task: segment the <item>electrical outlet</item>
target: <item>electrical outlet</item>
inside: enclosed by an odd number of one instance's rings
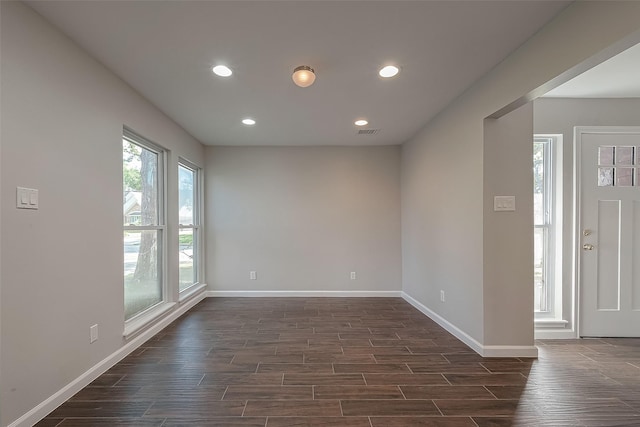
[[[250,274],[250,280],[257,280],[257,272],[255,271],[251,271],[249,272]]]
[[[445,294],[444,290],[441,290],[440,293],[440,300],[441,302],[445,302]]]
[[[95,324],[90,327],[90,343],[93,343],[98,340],[98,326],[99,325]]]
[[[350,280],[356,280],[357,276],[356,277],[356,272],[351,272],[350,275]]]

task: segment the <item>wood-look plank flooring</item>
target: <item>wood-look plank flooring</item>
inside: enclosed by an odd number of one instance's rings
[[[565,426],[640,426],[640,339],[595,339],[539,342],[538,360],[512,358],[484,359],[400,298],[210,298],[203,301],[51,413],[37,426],[165,426],[253,426],[436,427]]]

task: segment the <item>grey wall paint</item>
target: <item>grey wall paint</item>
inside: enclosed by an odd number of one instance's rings
[[[484,199],[483,226],[485,231],[483,241],[484,345],[531,345],[533,341],[533,186],[532,159],[533,107],[530,103],[499,119],[485,119],[484,138],[484,181],[483,185]],[[497,194],[515,196],[516,212],[494,212],[494,198]]]
[[[282,291],[399,291],[401,287],[399,147],[206,147],[206,178],[207,280],[210,290],[221,291],[255,290]],[[250,270],[257,270],[258,280],[249,280]],[[349,280],[350,271],[357,271],[357,280]]]
[[[542,98],[534,101],[534,132],[542,134],[561,134],[563,138],[563,174],[562,178],[563,202],[563,255],[562,270],[563,318],[569,322],[565,329],[573,329],[573,288],[572,284],[573,262],[573,219],[574,215],[573,202],[573,181],[574,137],[573,132],[575,126],[640,126],[640,99],[636,98],[612,99],[578,99]]]
[[[124,83],[62,35],[24,4],[17,2],[1,2],[1,70],[2,150],[1,167],[2,229],[1,386],[2,426],[7,425],[46,399],[123,345],[122,208],[122,128],[125,124],[169,150],[168,206],[177,206],[177,156],[183,156],[202,166],[204,152],[201,145]],[[16,185],[40,190],[40,209],[36,211],[15,209]],[[89,326],[98,323],[100,340],[89,345]],[[177,209],[169,209],[169,224],[177,224]],[[172,226],[168,231],[169,241],[177,242],[177,230]],[[177,268],[169,268],[169,279],[177,284]],[[169,248],[168,259],[177,259],[177,249]]]
[[[482,298],[482,230],[483,224],[482,209],[482,144],[470,144],[476,134],[482,134],[482,120],[469,126],[457,126],[453,123],[434,122],[418,137],[402,147],[402,234],[403,290],[411,296],[464,331],[478,341],[482,343],[483,323]],[[446,303],[441,303],[439,299],[440,289],[445,291]]]
[[[485,288],[484,269],[495,271],[500,268],[499,259],[491,257],[487,261],[495,264],[483,266],[485,237],[499,230],[502,225],[484,224],[483,217],[488,197],[483,198],[483,181],[488,171],[484,162],[484,119],[507,105],[525,103],[530,96],[561,82],[562,78],[549,82],[559,76],[574,75],[598,59],[602,60],[640,41],[640,2],[575,2],[560,15],[461,96],[407,143],[403,145],[401,170],[403,281],[403,290],[424,305],[479,342],[494,345],[510,345],[512,337],[526,337],[514,345],[532,345],[531,322],[515,322],[513,330],[507,331],[496,325],[511,323],[507,310],[485,323],[486,298],[492,298],[492,306],[512,305],[514,299],[530,298],[528,292],[511,292],[511,279],[502,277]],[[530,251],[520,254],[518,277],[525,277],[524,265],[530,262]],[[514,221],[523,221],[531,214],[518,209],[514,214]],[[448,295],[446,304],[440,303],[438,296],[440,288]],[[518,134],[523,137],[528,130],[523,125]],[[530,155],[532,149],[529,145],[520,147]],[[529,233],[522,232],[521,239],[530,240]],[[513,189],[521,193],[523,188]]]

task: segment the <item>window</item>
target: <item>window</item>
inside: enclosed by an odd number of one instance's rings
[[[199,283],[199,243],[200,221],[199,209],[200,205],[199,196],[199,169],[187,161],[180,159],[178,168],[179,210],[178,214],[179,220],[179,291],[182,292]]]
[[[164,237],[165,231],[164,198],[164,152],[161,148],[125,129],[123,139],[123,235],[124,257],[124,298],[125,320],[128,321],[164,301]]]
[[[561,155],[561,141],[560,136],[550,136],[536,135],[534,139],[533,162],[534,188],[534,310],[537,318],[560,318],[562,309],[561,305],[562,293],[561,286],[554,286],[561,282],[559,267],[556,271],[556,265],[560,266],[561,242],[561,211],[560,207],[562,198],[561,182],[555,182],[555,176],[562,177],[557,168],[561,167],[561,162],[555,160]]]

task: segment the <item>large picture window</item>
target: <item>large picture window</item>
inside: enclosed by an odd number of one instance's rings
[[[199,283],[199,243],[200,221],[199,208],[200,204],[199,197],[199,169],[188,162],[181,159],[179,163],[178,173],[179,207],[179,291],[182,292]]]
[[[125,320],[131,319],[164,301],[164,241],[165,237],[164,192],[164,151],[160,148],[141,137],[125,129],[123,137],[123,233],[124,259],[124,298]]]

